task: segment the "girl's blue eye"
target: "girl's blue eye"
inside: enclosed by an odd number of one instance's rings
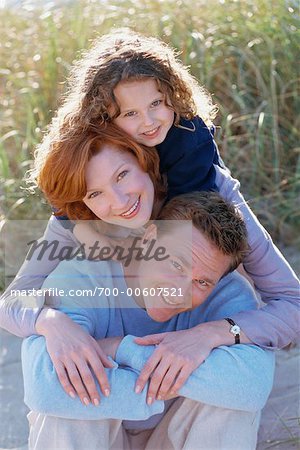
[[[128,173],[128,170],[125,170],[123,171],[118,175],[117,180],[118,181],[125,177]]]
[[[164,100],[161,99],[157,100],[153,102],[152,101],[152,106],[154,106],[155,107],[160,105],[163,101]]]
[[[126,113],[125,112],[124,117],[132,117],[137,113],[134,111],[130,111]]]

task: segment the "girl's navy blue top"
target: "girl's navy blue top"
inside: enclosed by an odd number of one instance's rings
[[[160,159],[160,172],[167,175],[168,189],[168,200],[178,195],[194,191],[202,191],[217,190],[215,183],[216,172],[213,164],[224,166],[223,162],[220,157],[218,149],[213,137],[214,133],[214,127],[208,128],[201,118],[197,117],[190,121],[183,119],[180,120],[180,127],[172,126],[163,142],[156,147],[158,151]]]
[[[170,129],[163,143],[156,146],[160,159],[160,172],[166,175],[168,187],[168,200],[178,195],[194,191],[202,191],[217,190],[215,183],[216,172],[213,164],[224,166],[214,139],[214,126],[209,129],[200,117],[196,116],[193,120],[186,120],[181,118],[179,127],[173,125]],[[71,223],[66,216],[57,216],[58,220],[62,220],[62,225],[66,228],[72,228]]]

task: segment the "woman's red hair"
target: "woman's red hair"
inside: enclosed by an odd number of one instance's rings
[[[87,164],[91,157],[99,153],[104,145],[110,145],[122,151],[132,153],[137,159],[142,170],[148,173],[154,185],[156,205],[160,204],[165,195],[166,191],[159,169],[159,157],[155,149],[142,146],[138,144],[128,135],[111,123],[96,126],[92,126],[84,130],[80,130],[70,139],[66,140],[65,145],[56,146],[54,142],[50,150],[39,165],[39,169],[36,178],[37,184],[53,207],[57,209],[56,215],[67,215],[70,220],[91,220],[99,218],[82,202],[87,190],[85,178],[85,172]],[[157,216],[155,207],[152,217]]]

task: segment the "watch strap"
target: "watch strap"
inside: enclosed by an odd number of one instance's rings
[[[230,318],[225,318],[226,321],[231,325],[230,332],[231,333],[234,335],[235,340],[235,344],[240,344],[240,329],[238,325]]]

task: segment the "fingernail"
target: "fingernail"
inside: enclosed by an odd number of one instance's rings
[[[150,405],[151,405],[153,400],[152,397],[149,396],[147,399],[147,404]]]
[[[107,398],[110,394],[110,390],[109,389],[105,389],[104,393]]]
[[[137,385],[135,389],[135,393],[138,394],[141,392],[141,386],[139,385]]]
[[[160,395],[158,395],[157,398],[157,400],[162,400],[162,396]]]
[[[86,405],[89,405],[90,402],[89,402],[88,398],[84,397],[83,399],[83,403]]]
[[[99,401],[96,397],[93,401],[94,405],[97,406],[101,403]]]
[[[74,399],[76,396],[74,392],[72,391],[70,391],[69,394],[70,397]]]

